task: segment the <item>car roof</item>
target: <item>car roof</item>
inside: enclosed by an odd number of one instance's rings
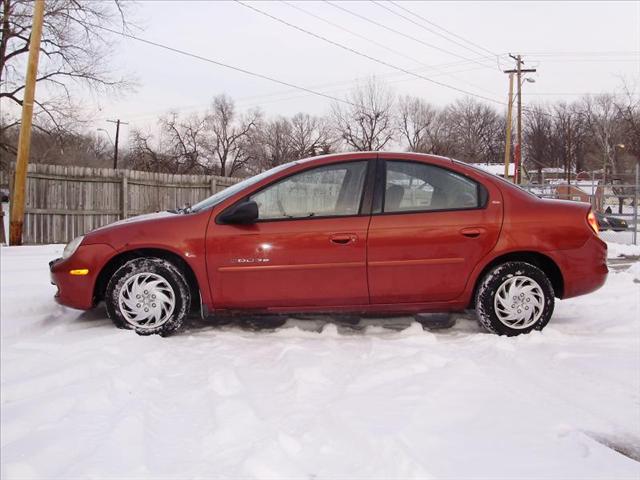
[[[454,161],[447,157],[428,154],[409,152],[390,152],[368,151],[357,152],[335,153],[306,158],[290,163],[293,165],[301,165],[308,166],[316,164],[326,164],[352,160],[362,160],[376,158],[380,158],[392,160],[407,160],[420,161],[445,165],[451,165]]]

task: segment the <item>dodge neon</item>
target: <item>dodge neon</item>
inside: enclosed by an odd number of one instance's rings
[[[114,325],[140,333],[168,335],[181,327],[190,312],[199,311],[202,316],[239,314],[351,313],[413,314],[475,310],[478,321],[488,331],[503,335],[516,335],[542,329],[552,317],[555,298],[563,299],[590,293],[604,284],[607,275],[606,244],[599,239],[596,217],[586,203],[539,198],[502,179],[469,165],[447,158],[421,154],[364,152],[322,156],[284,164],[234,185],[190,207],[129,218],[92,231],[68,243],[61,258],[50,262],[57,303],[79,309],[91,309],[103,300]]]

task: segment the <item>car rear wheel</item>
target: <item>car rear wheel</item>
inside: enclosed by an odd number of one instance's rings
[[[137,258],[126,263],[114,273],[107,286],[105,300],[108,315],[117,327],[135,330],[140,335],[160,334],[164,336],[176,331],[182,324],[188,312],[188,307],[191,303],[190,289],[182,272],[167,260],[156,258]]]
[[[554,307],[554,293],[553,286],[544,272],[535,266],[525,262],[507,262],[495,267],[486,274],[477,290],[475,302],[477,319],[482,327],[491,332],[501,335],[513,336],[528,333],[533,330],[542,330],[550,320]]]

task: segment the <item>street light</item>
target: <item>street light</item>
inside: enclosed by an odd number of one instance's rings
[[[106,129],[102,128],[98,128],[97,131],[100,131],[105,133],[114,147],[114,169],[118,168],[117,167],[117,152],[118,146],[117,142],[118,136],[118,130],[116,130],[116,143],[114,143],[109,133]]]
[[[617,149],[624,149],[626,145],[622,144],[615,144],[613,147],[614,152],[613,153],[613,163],[615,164],[617,161]],[[603,178],[603,183],[606,183],[606,179],[607,167],[608,167],[607,163],[607,159],[606,155],[604,159]]]
[[[109,133],[106,129],[102,128],[97,128],[97,131],[100,131],[105,133],[109,139],[113,146],[113,140],[111,138]]]

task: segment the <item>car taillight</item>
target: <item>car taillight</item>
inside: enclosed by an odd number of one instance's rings
[[[597,235],[599,231],[598,223],[595,215],[592,210],[590,210],[587,216],[587,220],[589,225],[593,230]]]

